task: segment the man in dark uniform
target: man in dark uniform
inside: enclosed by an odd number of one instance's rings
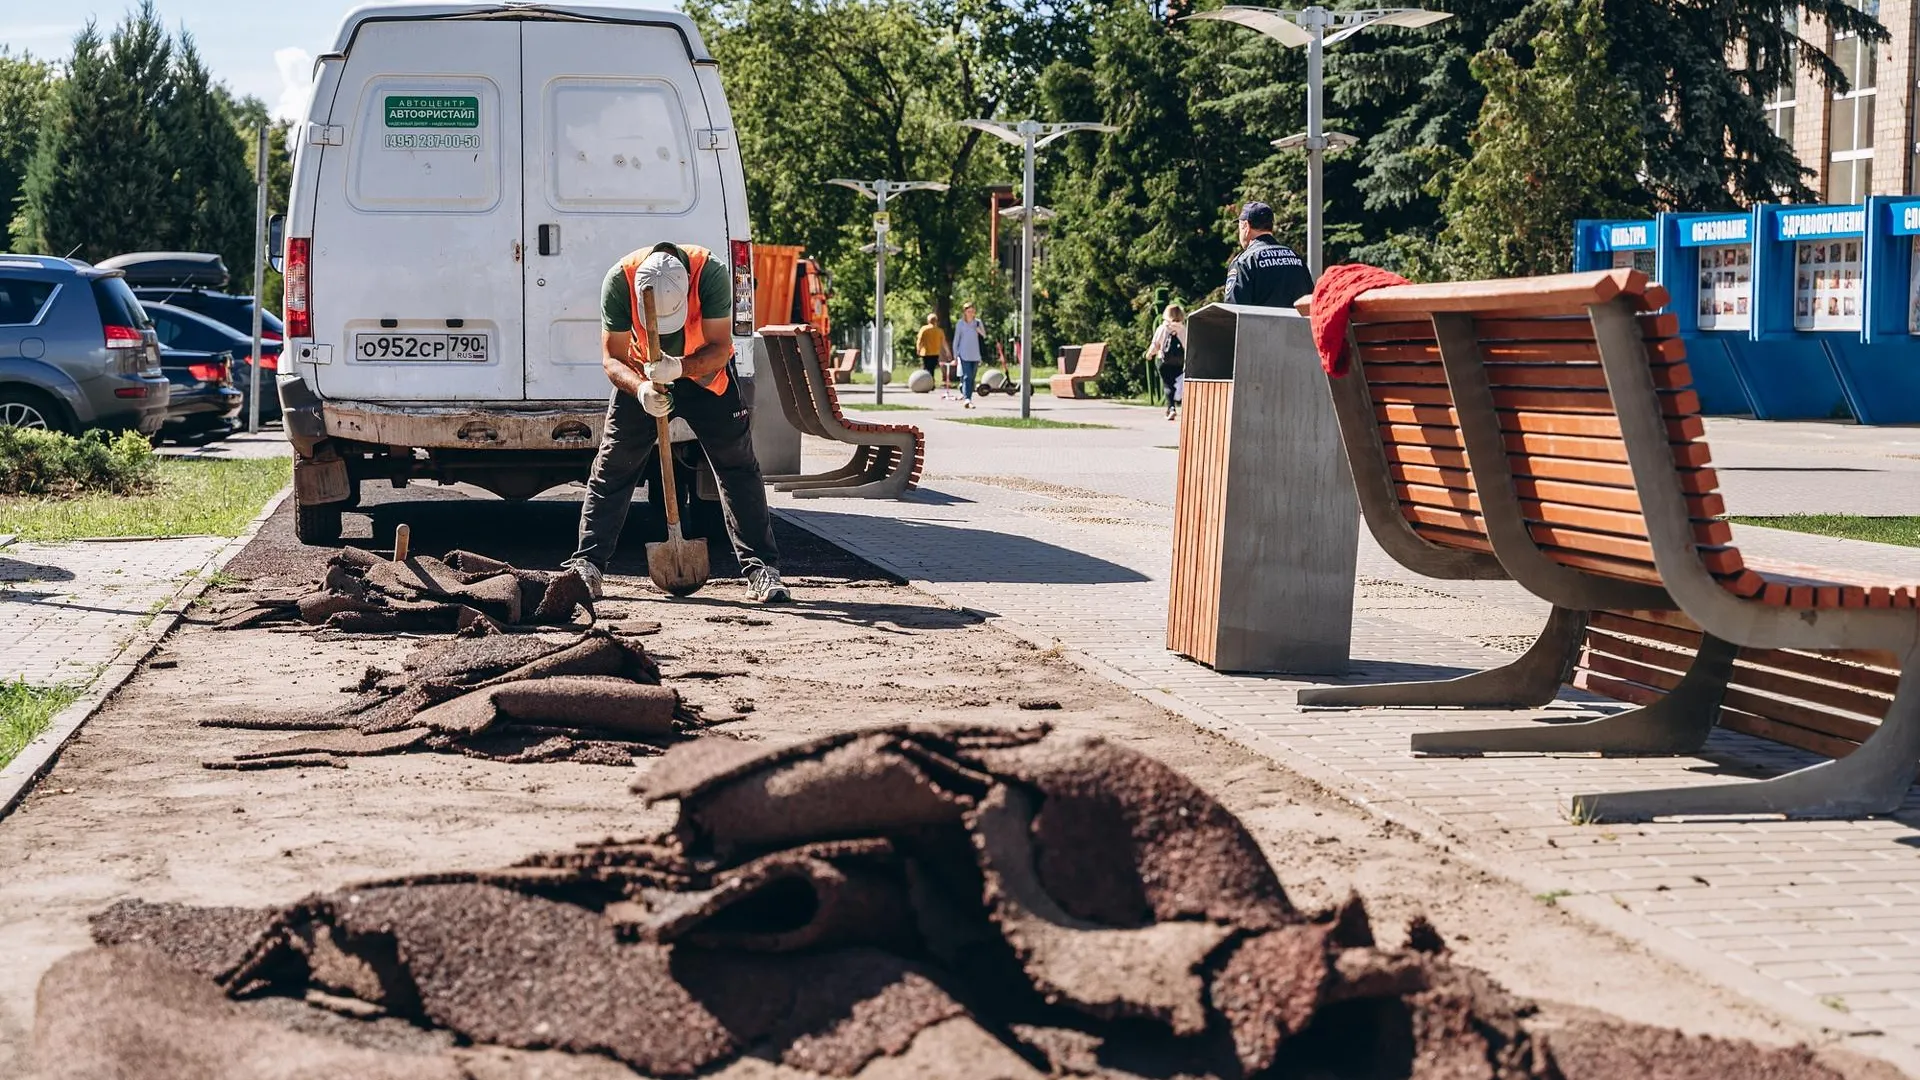
[[[1300,255],[1273,238],[1274,212],[1268,204],[1252,201],[1245,206],[1239,216],[1239,238],[1243,248],[1230,265],[1223,302],[1231,304],[1271,307],[1291,307],[1299,298],[1313,292],[1314,280]]]

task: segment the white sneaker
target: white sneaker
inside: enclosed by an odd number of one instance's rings
[[[603,573],[600,568],[583,558],[573,558],[561,563],[563,571],[571,571],[577,573],[585,584],[592,598],[601,599],[603,592]]]
[[[791,600],[790,592],[781,579],[779,571],[773,568],[762,565],[752,567],[747,571],[746,580],[751,594],[755,600],[764,603],[785,603]]]

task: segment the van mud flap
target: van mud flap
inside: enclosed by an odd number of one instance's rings
[[[310,506],[347,501],[352,495],[346,463],[328,446],[322,445],[317,456],[311,459],[296,456],[293,471],[296,500],[299,505]]]

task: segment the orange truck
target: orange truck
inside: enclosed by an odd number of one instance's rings
[[[825,337],[829,334],[828,300],[831,294],[831,283],[818,261],[805,256],[800,246],[755,244],[753,257],[756,326],[811,324]]]

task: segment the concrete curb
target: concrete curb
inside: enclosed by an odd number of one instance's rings
[[[0,820],[23,800],[34,784],[52,768],[62,750],[99,708],[136,672],[140,665],[182,620],[185,610],[206,591],[211,574],[220,570],[253,540],[264,524],[293,492],[291,482],[271,498],[242,532],[211,554],[188,578],[143,629],[136,633],[94,681],[84,696],[54,716],[47,729],[34,739],[0,772]]]
[[[1080,667],[1209,732],[1254,749],[1334,795],[1412,833],[1447,854],[1536,895],[1564,891],[1575,882],[1540,871],[1522,861],[1487,855],[1468,848],[1440,819],[1401,799],[1363,795],[1344,773],[1271,740],[1258,731],[1187,702],[1054,639],[1031,633],[1001,616],[989,616],[989,624],[1039,649],[1054,649]],[[1920,1078],[1920,1049],[1886,1035],[1863,1020],[1832,1009],[1718,955],[1674,931],[1650,923],[1607,898],[1590,892],[1571,892],[1557,900],[1557,906],[1601,929],[1745,998],[1801,1031],[1808,1041],[1835,1044],[1879,1059]],[[780,507],[771,510],[785,521],[901,577],[913,588],[941,600],[937,584],[902,572],[884,553],[825,533]]]

